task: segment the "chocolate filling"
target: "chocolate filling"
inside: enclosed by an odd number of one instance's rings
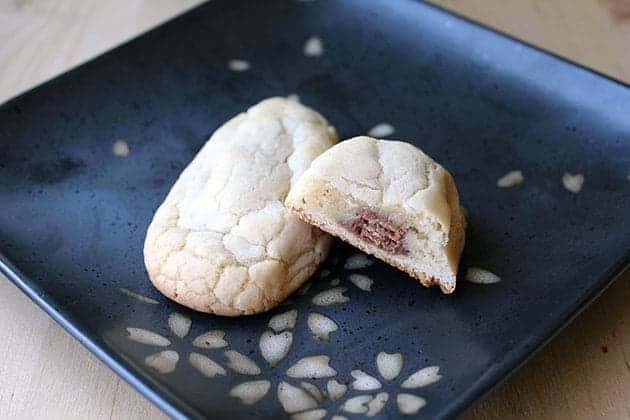
[[[406,254],[409,252],[404,247],[402,241],[407,231],[388,217],[381,216],[369,208],[363,207],[356,212],[356,216],[343,224],[344,227],[362,239],[392,254]]]

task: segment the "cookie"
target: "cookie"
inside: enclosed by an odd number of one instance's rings
[[[221,126],[182,173],[157,211],[148,229],[144,247],[144,260],[149,277],[158,290],[178,303],[199,311],[229,316],[259,313],[273,308],[299,287],[314,271],[327,254],[331,240],[330,236],[289,213],[283,203],[290,189],[315,158],[338,141],[335,129],[318,113],[296,102],[281,98],[272,98],[263,101]]]
[[[465,220],[459,202],[458,193],[452,176],[442,167],[417,148],[405,142],[381,140],[365,137],[356,137],[334,146],[315,159],[309,168],[293,187],[285,202],[286,206],[303,220],[406,272],[426,286],[437,284],[445,294],[454,291],[459,260],[465,237]]]

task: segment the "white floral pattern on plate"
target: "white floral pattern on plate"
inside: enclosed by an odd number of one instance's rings
[[[383,351],[376,356],[376,365],[379,376],[372,375],[361,370],[354,370],[350,373],[354,379],[350,387],[361,394],[350,396],[341,404],[341,411],[352,414],[364,414],[367,418],[377,415],[387,404],[391,400],[390,393],[396,393],[396,401],[399,411],[404,414],[415,414],[428,402],[422,397],[404,392],[399,393],[394,390],[387,391],[390,382],[397,383],[398,387],[404,390],[423,388],[439,381],[441,377],[438,366],[425,367],[418,370],[401,382],[397,380],[403,368],[404,356],[400,353],[394,353],[390,354]]]
[[[226,394],[244,405],[253,405],[273,395],[282,409],[294,419],[319,419],[329,416],[340,419],[350,415],[376,416],[390,404],[395,404],[401,414],[416,414],[429,402],[423,397],[408,392],[428,386],[442,379],[437,366],[423,367],[401,380],[404,363],[404,354],[381,351],[375,356],[375,369],[371,366],[362,366],[349,372],[339,372],[335,365],[333,346],[323,354],[304,354],[289,365],[282,363],[293,348],[294,329],[309,329],[311,338],[331,347],[330,336],[340,329],[333,314],[338,306],[349,301],[347,287],[328,287],[328,280],[318,282],[317,290],[307,289],[301,294],[307,313],[301,317],[299,309],[283,307],[268,318],[265,327],[258,337],[257,356],[230,348],[224,330],[211,330],[194,337],[190,343],[199,351],[178,351],[178,344],[187,338],[192,328],[192,321],[188,316],[175,312],[170,314],[166,322],[171,332],[166,336],[138,327],[126,327],[127,339],[143,345],[160,348],[157,353],[152,353],[144,358],[144,363],[159,374],[169,374],[175,371],[181,360],[185,360],[207,380],[233,375],[249,378],[226,389]],[[353,293],[371,293],[373,281],[366,276],[352,273],[374,263],[368,257],[356,254],[349,257],[343,265],[348,274],[342,277],[356,286]],[[255,360],[262,360],[269,368],[263,369]],[[324,269],[319,277],[327,277],[331,271]],[[274,379],[268,372],[279,373],[280,379]],[[325,314],[319,313],[323,306],[330,311]],[[208,351],[221,352],[216,355],[202,354]]]
[[[154,347],[167,347],[167,349],[147,356],[144,360],[146,365],[161,373],[172,373],[177,367],[181,355],[175,350],[170,348],[173,344],[172,340],[157,333],[140,328],[126,327],[127,338],[131,341]],[[203,375],[209,377],[226,374],[225,369],[217,362],[205,355],[191,351],[187,358],[191,365]],[[192,325],[191,318],[177,312],[173,312],[169,316],[167,321],[170,331],[173,335],[172,339],[183,339],[188,335]],[[220,348],[227,346],[227,342],[223,339],[225,332],[217,330],[211,330],[193,339],[192,345],[201,349]]]

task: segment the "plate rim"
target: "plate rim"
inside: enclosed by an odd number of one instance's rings
[[[49,302],[51,296],[39,288],[29,277],[25,275],[0,251],[0,273],[2,273],[40,308],[89,351],[121,378],[166,413],[169,417],[177,419],[196,418],[202,419],[207,417],[167,390],[158,391],[152,387],[147,379],[137,373],[134,368],[122,360],[112,351],[96,342],[91,335],[75,325],[72,319],[65,315]],[[164,394],[169,395],[168,400]]]

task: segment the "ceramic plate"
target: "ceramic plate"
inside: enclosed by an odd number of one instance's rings
[[[285,1],[212,1],[0,107],[0,268],[35,301],[116,372],[174,417],[248,418],[296,416],[304,419],[325,416],[396,418],[412,413],[429,419],[452,417],[517,367],[612,281],[628,262],[630,246],[630,91],[627,87],[427,5],[405,0]],[[215,129],[227,119],[265,97],[294,94],[330,119],[343,139],[377,130],[378,136],[412,141],[454,173],[469,220],[468,237],[456,293],[450,296],[422,287],[402,273],[339,243],[307,287],[280,308],[259,316],[233,319],[197,314],[166,300],[152,288],[143,267],[142,248],[145,232],[153,213],[177,177]],[[481,284],[464,281],[469,267],[483,269],[500,277],[499,283]],[[322,294],[332,295],[334,304],[322,306]],[[275,348],[262,353],[260,341]]]

